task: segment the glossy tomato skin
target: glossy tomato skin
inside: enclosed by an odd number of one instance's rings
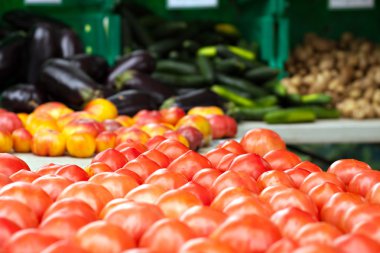
[[[283,238],[272,244],[268,250],[267,249],[266,253],[284,253],[293,252],[298,246],[296,242],[288,238],[284,237]]]
[[[76,198],[63,198],[65,199],[58,200],[51,205],[45,212],[43,216],[43,221],[49,218],[54,216],[69,215],[79,215],[91,220],[91,221],[95,221],[97,219],[97,215],[90,205],[86,202],[80,199]]]
[[[222,157],[215,167],[217,169],[220,171],[227,171],[229,168],[234,159],[239,156],[238,154],[234,153],[230,153]]]
[[[79,246],[68,240],[59,240],[43,250],[41,253],[69,253],[67,252],[74,253],[88,253],[83,249],[79,247]]]
[[[245,173],[243,172],[237,172],[229,170],[220,175],[214,182],[210,190],[213,195],[214,196],[218,195],[221,191],[230,187],[242,187],[254,193],[258,193],[259,191],[256,181],[251,177]]]
[[[346,184],[349,184],[350,180],[356,175],[360,172],[364,171],[365,170],[371,170],[371,167],[367,164],[363,162],[353,159],[343,159],[336,161],[332,164],[330,166],[327,171],[336,175]]]
[[[206,168],[197,172],[193,177],[192,181],[204,187],[209,190],[211,189],[213,183],[216,179],[216,178],[222,174],[222,172],[216,169],[210,168]]]
[[[15,223],[8,219],[0,217],[0,249],[2,248],[5,243],[9,240],[14,233],[20,230],[20,227]]]
[[[5,185],[6,185],[12,182],[13,181],[9,179],[9,177],[1,173],[0,174],[0,189]]]
[[[165,193],[165,189],[161,187],[156,185],[147,184],[143,184],[139,186],[130,191],[125,197],[128,200],[133,200],[137,202],[139,202],[155,204],[158,199],[159,199],[161,195]]]
[[[214,168],[216,168],[216,167],[222,158],[226,155],[231,153],[231,152],[223,148],[215,148],[206,153],[205,156],[211,163]]]
[[[319,252],[328,253],[335,253],[340,252],[339,250],[332,246],[320,244],[310,244],[312,245],[302,246],[291,252],[294,253],[321,253]]]
[[[0,217],[8,219],[15,223],[18,226],[22,229],[31,228],[37,227],[39,222],[38,218],[34,211],[28,206],[22,202],[15,199],[9,198],[1,198],[0,196]]]
[[[120,168],[124,166],[128,161],[126,157],[116,149],[115,149],[110,148],[106,150],[99,153],[93,158],[92,163],[97,162],[103,162],[107,164],[111,169],[115,171]]]
[[[260,175],[264,172],[269,170],[272,169],[268,162],[258,155],[256,154],[242,154],[244,155],[240,155],[233,160],[228,169],[237,172],[245,172],[251,176],[256,180],[257,180]]]
[[[370,190],[375,184],[380,183],[380,173],[379,171],[371,170],[365,170],[356,175],[351,179],[349,184],[348,187],[348,191],[359,194],[364,197],[366,197],[366,196]]]
[[[218,241],[207,238],[198,238],[187,241],[181,248],[180,247],[179,253],[197,253],[201,252],[214,253],[233,253],[234,251],[229,247],[223,243]]]
[[[292,168],[284,171],[292,180],[296,188],[299,188],[302,183],[304,180],[311,172],[305,169],[299,168]]]
[[[62,176],[70,180],[75,182],[82,181],[87,181],[89,178],[88,174],[81,168],[79,166],[75,165],[65,165],[58,169],[56,173],[54,174]]]
[[[297,165],[292,168],[295,169],[303,169],[309,171],[310,173],[315,172],[322,172],[322,169],[317,165],[309,161],[303,161],[297,164]]]
[[[23,169],[21,170],[20,170],[11,175],[9,178],[11,181],[15,182],[19,181],[20,182],[24,182],[31,183],[40,176],[38,173],[31,171]]]
[[[127,169],[136,173],[142,180],[146,180],[147,177],[157,170],[161,167],[155,162],[150,159],[144,155],[141,155],[135,159],[130,161],[123,166],[122,169]]]
[[[166,155],[159,151],[155,149],[150,149],[152,150],[148,150],[142,154],[144,154],[146,156],[150,159],[157,163],[161,168],[168,168],[166,167],[170,164],[170,160]]]
[[[234,200],[240,197],[247,197],[256,196],[255,193],[254,193],[243,187],[230,187],[223,190],[215,197],[211,203],[210,207],[211,207],[217,210],[222,211],[226,208],[226,206]]]
[[[159,144],[157,145],[155,149],[163,153],[164,154],[172,161],[189,151],[189,148],[187,147],[183,144],[176,140],[170,139],[166,139],[168,140],[164,140]]]
[[[335,174],[323,172],[313,172],[307,176],[304,181],[300,186],[300,190],[306,193],[307,193],[313,188],[318,185],[327,183],[327,182],[335,184],[343,190],[345,190],[345,185]]]
[[[188,182],[188,179],[181,173],[180,173],[166,169],[159,169],[151,174],[145,181],[144,183],[148,184],[152,184],[160,186],[166,190],[170,190],[179,188],[180,187]]]
[[[107,203],[103,208],[99,216],[100,219],[104,219],[107,215],[110,212],[115,208],[120,205],[127,203],[134,202],[133,200],[129,200],[124,198],[115,198]]]
[[[307,245],[311,244],[316,243],[327,245],[333,245],[334,240],[339,237],[343,234],[339,229],[332,225],[328,223],[324,222],[316,222],[314,223],[310,223],[305,225],[297,232],[295,236],[295,240],[301,245]]]
[[[137,181],[133,177],[126,175],[120,174],[113,172],[102,172],[104,173],[99,173],[89,179],[89,182],[92,182],[96,184],[101,185],[105,188],[112,194],[113,198],[121,198],[125,196],[129,191],[135,188],[139,185]]]
[[[29,166],[22,160],[19,158],[11,154],[5,153],[0,153],[0,173],[1,173],[7,176],[10,176],[16,172],[23,169],[28,170],[30,170]]]
[[[343,192],[343,189],[342,189],[334,183],[327,182],[316,186],[310,190],[309,190],[308,194],[320,211],[323,206],[334,194],[339,192]]]
[[[270,217],[273,213],[273,212],[272,208],[268,204],[261,201],[257,196],[253,195],[252,196],[246,197],[239,197],[233,200],[228,204],[226,206],[223,211],[225,213],[232,217],[232,215],[239,216],[252,214],[257,215],[263,217]]]
[[[271,151],[266,154],[265,154],[263,158],[269,163],[272,168],[272,169],[279,170],[286,170],[291,168],[295,166],[301,162],[301,159],[295,154],[285,149],[278,149],[280,150],[275,150]]]
[[[226,141],[225,141],[218,145],[219,148],[222,148],[228,151],[236,154],[239,155],[246,153],[246,152],[243,147],[240,143],[233,139],[231,139]]]
[[[267,129],[257,128],[258,129],[253,129],[247,132],[243,137],[240,142],[245,151],[249,153],[255,153],[261,156],[263,156],[270,151],[280,149],[285,149],[286,147],[285,143],[279,135],[275,132],[271,130]]]
[[[63,190],[67,187],[73,183],[73,181],[62,176],[56,175],[45,175],[36,179],[31,183],[40,187],[50,196],[53,201],[57,200],[56,199]]]
[[[347,210],[342,219],[342,222],[344,231],[348,232],[352,231],[355,226],[359,224],[364,222],[368,222],[374,220],[374,218],[379,217],[380,217],[380,204],[376,204],[364,203],[363,204],[351,207],[351,208]]]
[[[274,186],[269,186],[262,190],[259,195],[260,200],[266,203],[270,203],[270,199],[276,194],[283,191],[290,189],[292,189],[288,187],[283,185],[278,185]]]
[[[191,181],[184,185],[179,188],[179,189],[184,190],[191,193],[197,197],[203,204],[209,206],[213,198],[210,191],[202,186],[198,184],[195,182]]]
[[[378,215],[370,220],[360,222],[353,227],[351,232],[357,234],[362,234],[366,236],[371,238],[379,243],[380,243],[380,218]]]
[[[269,186],[280,185],[284,185],[288,187],[292,187],[294,188],[296,187],[293,181],[285,172],[277,170],[270,170],[272,171],[267,171],[261,174],[259,178],[257,180],[257,184],[260,191],[265,188]]]
[[[347,234],[342,236],[335,239],[334,242],[334,246],[343,253],[363,252],[370,253],[375,253],[380,252],[380,244],[368,237],[364,235],[360,234]]]

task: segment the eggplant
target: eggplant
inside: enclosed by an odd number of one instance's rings
[[[97,97],[102,97],[103,93],[100,85],[93,80],[83,71],[67,60],[59,59],[50,59],[42,67],[39,79],[39,83],[42,90],[58,101],[62,102],[75,109],[80,108],[86,103]]]
[[[148,74],[152,73],[155,69],[155,64],[156,64],[154,59],[149,53],[149,52],[141,50],[136,50],[138,51],[135,51],[130,55],[121,59],[117,62],[115,66],[108,76],[107,81],[108,85],[113,85],[113,84],[117,77],[125,72],[125,71],[130,70],[135,70]]]
[[[78,35],[71,29],[60,29],[57,38],[59,45],[60,52],[60,56],[65,58],[68,57],[78,54],[80,54],[84,53],[84,47],[82,42]]]
[[[148,92],[133,89],[121,91],[107,98],[109,101],[116,105],[119,115],[127,115],[132,116],[141,110],[145,109],[148,110],[153,110],[158,109],[160,103],[156,100],[157,99]]]
[[[0,42],[0,86],[3,87],[11,82],[17,80],[17,78],[23,81],[25,74],[25,62],[26,42],[26,38],[24,33],[16,32],[18,33],[13,33]]]
[[[154,96],[162,103],[165,99],[174,95],[174,91],[169,87],[154,79],[148,75],[139,72],[134,70],[129,70],[118,76],[114,83],[115,85],[111,87],[117,91],[129,89],[135,89],[144,91],[149,92]]]
[[[77,54],[67,58],[65,58],[81,69],[94,80],[99,83],[101,84],[105,84],[109,69],[109,66],[107,62],[103,57],[95,55],[81,54]]]
[[[39,73],[42,65],[45,61],[51,58],[58,57],[60,53],[60,50],[56,42],[56,36],[55,38],[56,31],[51,25],[42,23],[43,24],[37,24],[35,28],[32,32],[30,36],[29,43],[28,55],[29,63],[28,61],[27,79],[28,83],[32,83],[34,84],[37,82]]]
[[[34,85],[28,84],[19,84],[14,86],[10,87],[2,92],[1,97],[1,104],[3,108],[10,111],[18,113],[18,112],[31,113],[34,109],[45,101],[45,99],[41,93],[37,89]]]

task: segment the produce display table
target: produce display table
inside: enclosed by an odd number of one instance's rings
[[[34,155],[30,153],[25,154],[19,153],[15,154],[15,155],[25,161],[33,171],[44,165],[51,163],[62,164],[74,164],[79,166],[83,168],[84,167],[90,164],[92,158],[76,158],[67,156],[57,157],[43,157]]]

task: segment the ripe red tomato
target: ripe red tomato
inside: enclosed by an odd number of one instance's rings
[[[176,190],[171,190],[166,192],[159,197],[156,203],[161,209],[164,213],[166,217],[173,218],[178,218],[188,209],[194,206],[202,206],[202,201],[193,194],[184,190],[178,189],[174,189]]]
[[[296,188],[299,188],[302,183],[304,180],[311,172],[305,169],[299,168],[293,168],[283,171],[288,175],[289,175],[292,180],[293,181]]]
[[[224,208],[223,212],[229,215],[230,216],[234,215],[235,216],[240,216],[244,215],[253,214],[263,217],[269,217],[273,214],[273,210],[271,208],[268,204],[261,201],[258,197],[259,196],[252,195],[254,196],[244,197],[239,197],[234,200],[233,200]]]
[[[266,203],[270,203],[269,202],[273,195],[277,193],[291,188],[288,187],[283,185],[277,185],[275,186],[269,186],[265,188],[265,189],[260,192],[259,196],[260,200]]]
[[[351,232],[357,234],[362,234],[366,236],[371,238],[379,243],[380,243],[380,217],[378,216],[375,217],[370,220],[364,221],[363,221],[359,223],[354,226]]]
[[[305,161],[301,162],[292,168],[295,169],[302,169],[306,170],[310,172],[322,172],[322,169],[317,165],[309,161]]]
[[[22,121],[20,119],[15,113],[6,111],[1,111],[0,114],[0,129],[3,131],[11,132],[15,130],[23,127]]]
[[[67,198],[76,198],[82,200],[91,206],[91,207],[95,212],[97,216],[102,209],[109,201],[113,199],[112,195],[107,189],[100,185],[95,184],[90,182],[84,182],[80,181],[69,186],[59,195],[58,200],[61,200]]]
[[[378,183],[373,186],[372,187],[369,192],[368,192],[366,197],[369,202],[372,203],[380,203],[380,183]]]
[[[298,247],[297,243],[290,239],[285,237],[284,237],[272,244],[266,252],[267,253],[287,253],[292,252]]]
[[[120,151],[126,148],[133,148],[137,150],[138,152],[143,153],[146,151],[147,151],[147,147],[145,145],[140,142],[134,141],[130,139],[129,139],[124,142],[118,145],[115,149],[118,151]]]
[[[231,153],[231,152],[223,148],[215,148],[206,153],[205,156],[211,163],[214,168],[216,168],[216,167],[222,158],[226,155]]]
[[[344,214],[342,224],[343,222],[343,227],[344,231],[349,232],[357,225],[361,223],[371,221],[376,217],[380,216],[380,204],[375,204],[365,203],[360,205],[354,206],[346,211]]]
[[[174,171],[171,171],[167,169],[159,169],[151,174],[145,181],[146,184],[152,184],[160,186],[166,190],[170,190],[179,188],[180,187],[188,182],[187,178],[182,174]]]
[[[0,174],[0,189],[5,185],[6,185],[12,182],[13,181],[9,179],[9,177],[1,173]]]
[[[89,182],[95,183],[96,184],[101,185],[105,188],[112,194],[113,198],[121,198],[125,196],[129,191],[135,188],[139,185],[138,183],[133,177],[122,174],[120,174],[113,172],[102,172],[104,173],[99,173],[89,179]]]
[[[229,167],[229,171],[230,170],[238,172],[244,172],[248,174],[254,178],[256,181],[260,175],[264,172],[272,169],[271,168],[271,167],[263,158],[256,154],[242,154],[244,155],[240,155],[233,160]]]
[[[168,139],[163,141],[154,148],[164,154],[172,161],[189,151],[189,148],[185,146],[185,145],[178,141],[173,139]]]
[[[165,191],[166,190],[161,187],[156,185],[147,184],[143,184],[139,186],[130,191],[125,197],[126,199],[133,200],[137,202],[141,202],[154,204]]]
[[[115,171],[120,168],[124,166],[128,161],[126,157],[116,149],[109,148],[109,149],[103,151],[99,153],[93,158],[91,163],[99,162],[103,162],[107,164],[111,169]]]
[[[272,130],[266,129],[256,128],[258,129],[253,129],[247,132],[243,137],[240,142],[246,152],[251,153],[255,153],[261,156],[263,156],[270,151],[280,149],[286,149],[286,144],[278,134]]]
[[[55,174],[58,175],[62,176],[74,182],[82,181],[86,181],[90,178],[89,177],[85,170],[76,165],[65,165],[63,166],[57,170]]]
[[[168,168],[166,167],[170,164],[170,160],[166,155],[159,151],[155,149],[151,149],[143,153],[144,155],[150,159],[155,162],[162,168]]]
[[[334,240],[334,246],[340,251],[338,252],[347,253],[361,252],[372,253],[376,253],[380,252],[380,244],[368,237],[364,235],[360,234],[346,234]]]
[[[188,241],[184,244],[182,246],[178,252],[181,253],[197,253],[201,252],[214,253],[233,253],[234,251],[224,243],[214,240],[207,238],[197,238]]]
[[[274,213],[271,217],[271,221],[279,228],[283,236],[293,239],[298,231],[307,224],[317,222],[317,219],[308,213],[301,210],[295,207],[289,207],[291,208],[286,208],[278,211]]]
[[[23,169],[28,170],[30,170],[29,166],[22,160],[19,158],[11,154],[5,153],[0,153],[0,173],[4,174],[4,175],[9,177],[10,176],[16,172]]]
[[[334,247],[328,245],[318,244],[310,244],[312,245],[303,246],[291,252],[294,253],[322,253],[320,252],[327,253],[337,253],[337,249]]]
[[[184,243],[189,240],[195,237],[194,232],[186,225],[182,222],[176,219],[165,218],[160,220],[155,223],[145,232],[140,241],[139,247],[148,248],[154,252],[177,252]]]
[[[292,180],[285,172],[277,170],[270,170],[272,171],[267,171],[261,174],[259,178],[257,180],[257,184],[260,191],[269,186],[282,185],[295,188],[295,185]]]
[[[364,170],[356,175],[351,179],[349,184],[348,187],[348,191],[359,194],[365,198],[367,194],[370,190],[375,184],[380,183],[380,173],[379,171],[371,170]]]
[[[58,216],[67,215],[79,215],[87,218],[93,221],[97,219],[97,216],[95,212],[88,203],[80,199],[74,198],[64,198],[66,199],[58,200],[51,205],[45,212],[43,216],[43,221],[53,216],[60,215]]]
[[[181,108],[177,107],[170,107],[172,108],[165,109],[161,109],[160,112],[163,122],[173,125],[177,125],[176,124],[179,120],[180,119],[186,115],[185,111]]]
[[[105,216],[116,207],[122,204],[133,202],[135,201],[131,200],[130,200],[122,198],[116,198],[107,203],[103,208],[99,216],[100,219],[104,219]]]
[[[220,144],[216,147],[221,148],[222,148],[230,152],[234,153],[238,155],[245,154],[246,152],[243,147],[240,143],[233,139],[232,139],[225,141]]]
[[[301,159],[295,154],[285,149],[281,149],[279,150],[275,150],[271,151],[266,154],[265,154],[263,158],[269,163],[272,168],[272,169],[279,170],[286,170],[291,168],[295,166],[301,162]]]
[[[19,201],[25,204],[31,208],[36,214],[38,219],[40,219],[45,211],[53,202],[49,195],[43,190],[39,187],[30,183],[20,182],[14,182],[3,187],[0,191],[0,197],[9,197]]]
[[[371,170],[371,167],[367,164],[363,162],[353,159],[341,159],[331,164],[327,171],[328,172],[335,174],[346,184],[349,184],[350,180],[356,175],[364,170]]]
[[[13,222],[19,227],[22,229],[29,228],[37,227],[39,222],[37,217],[36,215],[30,207],[20,201],[17,200],[12,198],[0,198],[0,217],[8,219]]]
[[[168,138],[165,137],[160,135],[157,135],[151,138],[147,141],[146,146],[148,150],[156,149],[157,146],[164,141],[168,139]]]
[[[64,165],[50,163],[40,167],[37,171],[37,173],[42,176],[47,175],[55,175],[56,171]]]
[[[240,155],[234,153],[230,153],[221,158],[221,159],[217,165],[216,164],[215,168],[221,171],[227,171],[229,168],[234,159]]]
[[[122,252],[123,253],[157,253],[155,252],[154,252],[148,249],[144,248],[132,248],[134,249],[129,249]]]
[[[300,186],[300,190],[306,193],[307,193],[313,188],[318,185],[328,183],[326,182],[332,183],[338,186],[342,189],[344,190],[345,189],[345,185],[335,174],[323,172],[313,172],[307,176],[304,181]]]
[[[130,161],[137,158],[141,153],[136,149],[131,147],[127,147],[118,151],[120,151],[120,153],[121,153],[126,157],[128,161]]]
[[[108,223],[104,221],[95,221],[83,227],[76,233],[75,238],[75,242],[83,249],[90,253],[106,252],[113,253],[117,253],[127,249],[135,247],[135,243],[132,237],[123,230],[123,229],[116,225]]]
[[[210,190],[213,195],[214,196],[218,195],[220,192],[227,188],[232,187],[243,187],[250,191],[254,193],[258,193],[259,192],[257,184],[255,180],[247,174],[243,172],[227,171],[226,171],[215,180]]]
[[[216,179],[216,178],[222,174],[219,170],[210,168],[206,168],[197,172],[193,177],[192,181],[200,185],[209,190],[211,189],[213,183]]]
[[[129,235],[131,235],[135,242],[139,242],[141,237],[149,227],[150,227],[157,221],[165,217],[162,211],[155,205],[146,203],[132,202],[121,204],[113,208],[105,215],[104,220],[112,224],[119,226],[125,230]]]
[[[197,236],[202,237],[207,237],[218,227],[227,219],[227,215],[222,212],[207,206],[195,206],[185,211],[181,216],[180,220],[187,225],[194,231]]]
[[[16,172],[9,177],[10,180],[14,182],[22,182],[31,183],[40,176],[40,175],[35,172],[23,169]]]
[[[122,169],[126,169],[130,170],[134,172],[143,180],[144,180],[150,175],[161,167],[156,163],[144,155],[140,155],[139,157],[131,161],[130,161],[123,166]]]
[[[139,175],[138,175],[134,172],[128,169],[124,169],[122,168],[117,170],[116,169],[115,173],[122,174],[133,177],[139,185],[143,183],[143,181]]]
[[[209,205],[212,199],[212,196],[210,191],[202,186],[196,183],[191,181],[180,187],[179,189],[184,190],[193,194],[199,199],[200,199],[204,206],[205,205]]]
[[[265,252],[272,244],[281,239],[281,235],[278,229],[273,225],[269,219],[255,215],[235,216],[229,218],[211,234],[210,238],[220,241],[230,247],[236,252],[244,253],[257,252]]]
[[[167,168],[172,171],[183,174],[189,180],[193,179],[194,174],[204,168],[208,168],[213,167],[211,163],[207,158],[200,154],[192,150],[190,150],[185,153],[174,160],[173,160]]]
[[[113,168],[112,170],[106,163],[100,162],[95,162],[93,163],[92,163],[86,167],[85,166],[84,170],[88,175],[89,177],[93,177],[92,176],[102,172],[113,172]]]
[[[71,241],[67,240],[59,240],[43,250],[41,253],[84,253],[88,253],[83,249],[78,246]]]
[[[10,220],[9,219],[0,217],[0,249],[2,248],[5,243],[9,240],[14,233],[20,230],[20,228],[17,224]]]
[[[343,192],[342,188],[333,183],[327,182],[318,185],[311,189],[308,193],[308,194],[318,208],[320,210],[323,206],[335,193],[339,192]]]
[[[54,202],[56,199],[65,188],[73,183],[74,182],[62,176],[56,175],[44,175],[34,180],[32,183],[33,184],[42,188],[50,197]]]
[[[222,211],[223,211],[228,204],[234,200],[240,197],[245,197],[256,196],[256,194],[242,187],[230,187],[223,190],[215,197],[210,206],[211,207],[217,210]]]
[[[323,244],[328,245],[332,245],[335,239],[341,236],[342,232],[336,227],[328,223],[324,222],[316,222],[307,224],[300,228],[300,229],[296,234],[294,239],[301,245],[309,245],[315,243]]]
[[[11,238],[6,242],[3,248],[4,252],[21,252],[36,253],[40,253],[46,248],[58,240],[56,237],[49,235],[45,234],[37,229],[31,228],[27,229],[21,230],[13,234]]]

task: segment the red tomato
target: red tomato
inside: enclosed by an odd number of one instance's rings
[[[104,219],[105,216],[116,207],[122,204],[133,202],[135,201],[131,200],[130,200],[122,198],[116,198],[107,203],[103,208],[99,216],[100,219]]]
[[[81,215],[73,214],[62,214],[60,215],[54,215],[44,220],[39,226],[39,230],[46,234],[53,236],[60,239],[71,239],[76,233],[79,229],[87,224],[92,221],[90,218],[85,217]]]
[[[164,141],[168,139],[168,138],[165,137],[160,135],[157,135],[151,138],[147,141],[146,146],[148,150],[156,149],[157,146]]]
[[[74,182],[83,181],[87,181],[89,178],[88,174],[81,168],[79,166],[75,165],[65,165],[63,166],[57,170],[56,175],[59,175],[64,177]]]
[[[37,178],[31,183],[42,188],[50,197],[54,202],[56,199],[65,188],[73,183],[74,182],[62,176],[56,175],[47,175]]]
[[[108,223],[104,221],[95,221],[83,227],[76,233],[75,238],[75,242],[83,249],[90,253],[106,252],[109,253],[117,253],[127,249],[135,247],[135,243],[132,237],[120,227],[113,224]]]
[[[312,172],[310,175],[305,178],[304,182],[300,185],[300,190],[306,193],[307,193],[313,188],[318,185],[328,183],[326,182],[332,183],[338,186],[342,189],[344,190],[345,189],[345,185],[335,174],[323,172]]]
[[[157,146],[155,149],[163,153],[164,154],[172,161],[189,151],[189,148],[185,146],[185,145],[178,141],[173,139],[168,139],[163,141],[159,144]]]
[[[283,171],[288,175],[289,175],[292,180],[293,181],[296,188],[299,188],[302,183],[304,180],[311,172],[307,170],[300,168],[293,168]]]
[[[359,173],[352,178],[348,186],[348,191],[359,194],[365,198],[367,194],[370,190],[375,184],[380,183],[380,172],[378,171],[370,170],[366,170],[364,171]]]
[[[131,235],[135,242],[139,242],[141,237],[149,227],[150,227],[157,221],[161,219],[166,218],[163,213],[156,205],[145,203],[131,202],[120,204],[113,208],[105,215],[104,220],[112,224],[119,226],[125,230],[129,235]]]
[[[45,234],[37,229],[31,228],[30,229],[26,229],[19,231],[12,235],[12,237],[5,243],[4,248],[4,252],[11,252],[9,253],[17,252],[40,253],[46,248],[50,245],[57,241],[58,239],[52,236]]]
[[[36,215],[30,207],[23,203],[15,199],[11,198],[0,198],[0,217],[8,219],[13,222],[19,227],[22,229],[29,228],[37,227],[38,225],[38,219]]]
[[[20,119],[15,113],[6,111],[1,111],[0,114],[0,128],[1,130],[11,132],[15,130],[23,127],[22,121]]]
[[[141,153],[136,149],[131,147],[127,147],[118,151],[120,151],[120,153],[121,153],[126,157],[128,161],[130,161],[137,158]]]
[[[82,249],[78,246],[72,242],[68,240],[59,240],[43,250],[41,253],[87,253],[86,251]]]
[[[181,216],[180,220],[187,225],[194,231],[197,236],[202,237],[207,237],[218,227],[227,219],[227,215],[222,212],[207,206],[195,206],[185,211]]]
[[[177,252],[184,243],[189,240],[195,237],[194,232],[186,225],[180,221],[176,219],[170,219],[166,218],[158,221],[154,224],[145,232],[140,241],[139,247],[148,248],[156,253]]]
[[[10,197],[23,203],[30,207],[36,214],[38,219],[40,219],[45,211],[53,202],[49,195],[41,188],[37,186],[30,183],[20,182],[14,182],[3,187],[0,191],[0,197]]]
[[[105,188],[112,194],[113,198],[121,198],[125,196],[129,191],[135,188],[139,185],[138,183],[133,177],[125,175],[112,172],[102,172],[104,173],[99,173],[89,179],[90,180],[88,181],[96,184],[101,185]]]
[[[102,209],[113,197],[111,193],[104,187],[90,182],[78,182],[69,186],[59,195],[58,200],[61,200],[67,198],[72,198],[70,197],[76,198],[82,200],[91,206],[91,207],[95,212],[97,216]]]
[[[337,249],[334,247],[327,245],[316,244],[312,244],[312,245],[303,246],[291,252],[292,253],[322,253],[320,252],[327,253],[337,253]]]
[[[230,247],[236,252],[244,253],[257,252],[264,252],[274,243],[282,237],[276,226],[271,223],[269,219],[255,215],[246,215],[237,217],[233,216],[228,219],[211,234],[210,238],[220,241]]]
[[[134,178],[139,185],[143,183],[143,181],[139,175],[132,171],[128,169],[125,169],[121,168],[114,172],[116,173],[126,175]]]
[[[267,253],[287,253],[291,252],[297,248],[297,243],[290,239],[285,237],[284,237],[272,244],[266,252]]]
[[[253,214],[263,217],[269,217],[273,214],[273,210],[271,208],[267,203],[263,203],[258,197],[254,195],[252,196],[239,197],[233,200],[224,208],[223,212],[231,216],[233,215],[238,216]]]
[[[340,251],[338,252],[347,253],[354,253],[361,252],[372,253],[376,253],[380,252],[380,244],[366,236],[361,234],[346,234],[334,240],[334,246]]]
[[[4,174],[4,175],[9,177],[10,176],[16,172],[23,169],[28,170],[30,170],[29,166],[22,160],[19,158],[11,154],[5,153],[0,153],[0,173]]]
[[[240,143],[233,139],[231,139],[226,141],[225,141],[218,145],[217,147],[222,148],[230,152],[234,153],[238,155],[245,154],[246,152],[243,147]]]
[[[344,227],[343,222],[343,216],[346,211],[350,208],[362,204],[365,200],[361,196],[356,194],[345,192],[338,192],[333,195],[323,206],[320,213],[321,220],[328,222],[336,226],[341,229]]]
[[[130,191],[125,197],[126,199],[133,200],[137,202],[141,202],[154,204],[165,191],[165,189],[161,187],[156,185],[147,184],[143,184],[139,186]]]
[[[234,153],[230,153],[221,158],[220,162],[214,167],[221,171],[227,171],[229,168],[234,159],[240,155]]]
[[[280,149],[285,149],[286,147],[285,143],[279,135],[275,132],[271,130],[267,129],[256,128],[249,131],[244,135],[240,142],[246,152],[251,153],[255,153],[261,156],[263,156],[270,151]]]
[[[244,187],[248,190],[254,193],[258,193],[259,192],[257,184],[255,180],[244,172],[226,171],[215,180],[211,188],[211,193],[215,196],[217,195],[223,190],[230,187]]]
[[[14,233],[20,230],[20,228],[17,224],[10,220],[9,219],[0,217],[0,249],[2,248],[5,243],[9,240]]]
[[[322,172],[322,169],[317,165],[309,161],[305,161],[301,162],[292,168],[295,169],[303,169],[309,171],[310,173],[313,172]]]
[[[180,173],[186,176],[187,179],[190,180],[193,178],[194,174],[204,168],[208,168],[213,167],[211,163],[207,158],[200,154],[192,150],[190,150],[185,153],[174,160],[173,160],[167,168],[172,171]]]
[[[238,172],[245,172],[250,175],[256,180],[257,180],[260,175],[264,172],[272,169],[271,168],[271,167],[263,158],[256,154],[242,154],[244,155],[240,155],[233,160],[229,167],[229,171],[230,170]]]
[[[184,190],[178,189],[174,189],[176,190],[171,190],[166,192],[159,197],[156,203],[161,209],[167,217],[172,218],[178,218],[188,209],[194,206],[202,206],[202,201],[193,194]]]
[[[90,178],[92,176],[102,172],[113,172],[113,168],[112,170],[106,163],[100,162],[95,162],[93,163],[92,163],[86,167],[85,166],[84,170]]]
[[[270,203],[269,202],[273,195],[279,192],[290,189],[292,189],[288,187],[283,185],[278,185],[276,186],[269,186],[264,189],[264,191],[263,189],[259,195],[260,200],[266,203]]]
[[[133,148],[140,152],[141,153],[145,153],[143,152],[147,151],[147,147],[143,144],[140,142],[134,141],[129,139],[122,143],[118,145],[115,149],[119,151],[120,151],[126,148]]]
[[[151,250],[144,248],[135,248],[127,250],[126,250],[121,253],[157,253],[155,252],[154,252]]]
[[[167,168],[170,163],[170,160],[166,155],[159,151],[155,149],[151,149],[143,153],[144,155],[150,159],[155,162],[162,168]]]
[[[49,175],[55,175],[57,170],[63,166],[63,165],[51,163],[48,164],[43,166],[38,169],[37,172],[40,176]]]
[[[374,217],[371,220],[363,221],[355,225],[352,230],[352,233],[358,234],[362,234],[371,238],[379,243],[380,243],[380,217],[378,216]]]
[[[224,243],[214,240],[207,238],[197,238],[188,241],[184,244],[182,246],[178,252],[181,253],[198,253],[202,252],[213,253],[233,253],[234,251]]]
[[[227,150],[223,148],[215,148],[206,153],[205,156],[211,163],[213,167],[216,167],[222,158],[226,155],[232,153]]]
[[[276,170],[270,170],[272,171],[267,171],[261,174],[259,178],[257,180],[257,184],[260,191],[269,186],[282,185],[295,188],[295,185],[292,180],[285,172]]]
[[[131,161],[130,161],[123,166],[122,169],[126,169],[130,170],[134,172],[143,180],[144,180],[151,174],[155,171],[161,168],[160,167],[157,163],[156,163],[144,155],[140,155],[139,157]]]
[[[346,184],[349,184],[350,180],[356,175],[364,170],[371,170],[371,167],[367,164],[363,162],[353,159],[341,159],[331,164],[327,171],[336,175]]]
[[[87,218],[93,221],[97,219],[97,216],[95,212],[88,203],[82,200],[75,198],[64,198],[66,199],[58,200],[51,205],[46,211],[43,217],[43,221],[53,216],[60,215],[58,216],[65,215],[79,215]]]
[[[188,181],[186,177],[183,174],[168,170],[169,169],[159,169],[151,174],[145,181],[146,184],[152,184],[160,186],[166,190],[169,190],[176,189],[187,183]]]
[[[263,158],[269,163],[272,168],[272,169],[279,170],[286,170],[291,168],[295,166],[301,162],[301,159],[295,154],[285,149],[281,149],[279,150],[275,150],[271,151],[266,154],[265,154]]]
[[[9,177],[10,180],[14,182],[22,182],[31,183],[40,176],[40,175],[35,172],[23,169],[16,172]]]
[[[211,189],[213,183],[216,179],[216,178],[222,174],[219,170],[210,168],[206,168],[197,172],[193,177],[192,181],[200,185],[209,190]]]
[[[380,203],[380,183],[378,183],[373,186],[372,187],[368,193],[366,197],[369,202],[372,203]]]
[[[223,211],[226,206],[231,202],[236,199],[240,197],[251,196],[256,196],[256,194],[242,187],[230,187],[223,190],[215,197],[210,206],[211,207],[217,210],[222,211]]]
[[[165,109],[161,109],[160,112],[163,122],[173,125],[177,125],[176,124],[182,117],[186,115],[185,111],[181,108],[177,107],[170,107],[172,108]]]
[[[299,208],[299,209],[308,213],[314,217],[318,217],[318,210],[315,204],[308,195],[304,193],[299,190],[293,188],[289,188],[289,189],[284,190],[274,194],[270,200],[269,199],[269,203],[275,212],[276,211],[290,207],[294,207]]]
[[[291,208],[286,208],[278,211],[274,213],[271,217],[271,221],[279,228],[283,236],[293,239],[298,231],[307,224],[317,222],[317,219],[308,213],[301,210],[295,207],[289,207]]]
[[[376,217],[380,216],[380,204],[375,204],[365,203],[360,205],[354,206],[346,211],[344,214],[342,224],[343,222],[343,227],[344,231],[349,232],[357,225],[363,222],[367,222],[372,220]]]
[[[209,205],[212,199],[212,196],[209,190],[198,184],[194,182],[189,182],[187,183],[179,188],[179,189],[184,190],[193,194],[199,199],[201,200],[204,205]]]
[[[9,179],[9,177],[1,173],[0,174],[0,189],[5,185],[10,184],[8,183],[12,183],[12,180]]]
[[[309,190],[308,194],[314,203],[315,203],[320,211],[323,206],[334,194],[339,192],[343,192],[342,188],[333,183],[327,182],[323,183],[316,186],[310,190]]]
[[[121,153],[115,149],[110,148],[108,149],[103,151],[99,153],[93,158],[91,163],[99,162],[103,162],[107,164],[111,169],[115,171],[120,168],[124,166],[128,161],[126,157]]]
[[[342,233],[339,229],[332,225],[328,223],[324,222],[317,222],[315,223],[310,223],[303,226],[296,234],[294,239],[300,244],[298,245],[308,245],[316,243],[328,245],[332,245],[334,240],[340,236],[342,235]]]

